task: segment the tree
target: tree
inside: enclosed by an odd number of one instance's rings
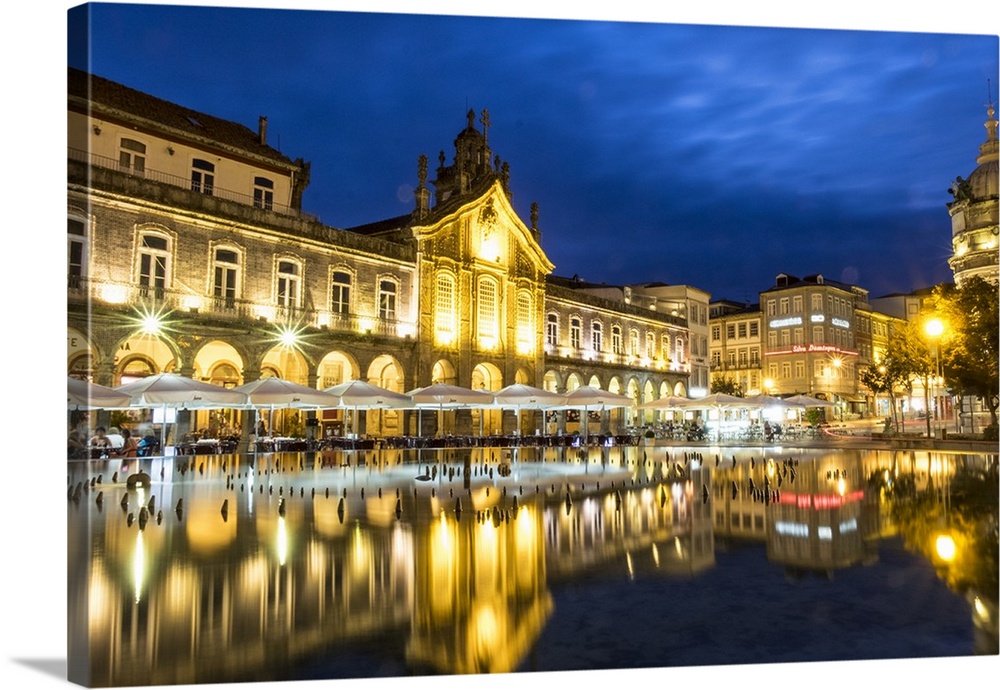
[[[950,284],[936,287],[933,297],[933,304],[936,314],[946,325],[939,344],[943,375],[947,386],[955,394],[981,397],[985,402],[991,415],[991,428],[996,429],[998,425],[998,406],[1000,402],[1000,353],[997,348],[1000,337],[1000,294],[996,285],[976,276],[966,280],[960,288]]]
[[[712,393],[719,393],[743,397],[744,393],[742,386],[739,381],[724,374],[716,374],[712,376],[710,389]]]
[[[908,394],[912,394],[914,381],[923,379],[924,383],[924,391],[928,389],[929,379],[934,373],[934,361],[926,339],[923,335],[917,322],[908,322],[893,331],[890,335],[885,354],[875,367],[870,367],[861,374],[861,382],[875,393],[883,392],[889,394],[893,420],[898,432],[900,427],[896,407],[896,393],[904,391]]]

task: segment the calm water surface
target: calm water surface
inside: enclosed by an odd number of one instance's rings
[[[903,475],[947,504],[947,480],[959,469],[996,461],[994,457],[903,451],[641,447],[592,449],[585,461],[575,449],[493,449],[204,456],[70,463],[68,477],[70,667],[83,669],[94,686],[627,668],[951,656],[996,652],[980,635],[985,614],[995,641],[996,612],[982,614],[982,603],[948,589],[930,560],[903,547],[884,495],[885,483]],[[149,475],[149,486],[127,485],[141,471]]]

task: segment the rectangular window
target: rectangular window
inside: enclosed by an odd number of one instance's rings
[[[646,357],[650,359],[654,358],[655,354],[655,337],[653,333],[647,330],[645,341],[646,347]]]
[[[748,351],[745,349],[739,349],[739,366],[744,369],[747,365],[748,359]]]
[[[790,336],[790,331],[787,329],[782,329],[780,332],[780,339],[782,347],[786,348],[791,345]]]
[[[145,144],[132,139],[125,138],[121,140],[119,154],[119,167],[122,171],[138,175],[143,175],[145,170],[146,148]]]
[[[781,365],[782,378],[786,380],[791,377],[791,362],[782,362]]]
[[[711,335],[712,341],[719,341],[721,334],[721,330],[720,326],[712,326]]]
[[[801,328],[795,328],[793,331],[793,345],[804,345],[804,330]]]
[[[755,367],[759,366],[760,362],[760,356],[758,348],[752,348],[750,351],[750,364]]]
[[[639,335],[637,330],[632,329],[630,332],[630,354],[634,356],[638,356],[639,352]]]
[[[800,294],[792,297],[792,309],[793,313],[801,313],[803,310],[803,298]]]
[[[155,297],[162,298],[166,285],[169,255],[168,250],[168,242],[166,238],[154,235],[143,235],[140,242],[139,265],[139,284],[144,295],[149,295],[151,291]]]
[[[79,288],[81,281],[86,274],[86,252],[87,240],[85,223],[79,219],[68,218],[68,288]]]
[[[726,325],[727,339],[734,339],[736,336],[735,324],[730,323]]]
[[[818,293],[811,294],[811,310],[814,312],[821,312],[823,308],[823,301],[822,294]]]
[[[818,344],[824,342],[824,330],[823,326],[816,325],[812,329],[812,342]]]
[[[612,328],[612,351],[616,354],[620,355],[624,353],[622,330],[621,326],[615,324]]]
[[[222,301],[225,307],[233,308],[237,293],[237,283],[239,264],[238,253],[232,250],[219,248],[215,250],[213,293],[215,298]]]
[[[780,314],[784,315],[789,313],[789,302],[788,298],[780,298],[780,305],[779,310]]]
[[[389,280],[379,280],[378,311],[379,318],[384,320],[391,321],[396,320],[396,309],[397,289],[396,282]]]
[[[191,190],[197,192],[203,193],[207,195],[212,195],[214,187],[214,182],[215,166],[211,162],[200,159],[195,159],[192,161],[191,182]]]
[[[754,321],[755,322],[750,322],[749,327],[749,337],[754,338],[759,337],[759,326],[758,322]]]
[[[730,369],[735,368],[736,364],[736,352],[731,349],[728,353],[728,364]]]
[[[774,316],[776,312],[776,304],[774,299],[769,299],[767,302],[767,316]]]
[[[546,325],[546,341],[547,345],[554,346],[558,346],[558,315],[554,313],[547,314]]]
[[[603,334],[602,325],[598,322],[592,322],[592,340],[591,347],[594,352],[601,352],[603,348]]]
[[[581,332],[582,328],[581,321],[578,317],[572,317],[570,320],[570,346],[574,349],[581,349]]]
[[[350,313],[351,274],[345,271],[334,271],[332,275],[331,294],[331,311],[335,314],[346,315]]]
[[[744,322],[738,324],[738,338],[747,338],[747,324]]]
[[[531,353],[534,349],[534,344],[535,330],[533,326],[533,314],[532,299],[530,294],[526,292],[519,292],[516,299],[516,319],[517,349],[519,353],[524,354]]]
[[[777,348],[777,339],[778,335],[777,332],[772,330],[768,332],[768,348],[773,350]]]
[[[299,269],[296,263],[289,261],[279,261],[278,265],[277,288],[277,294],[278,306],[284,308],[295,308],[298,304]]]
[[[258,176],[254,177],[253,200],[253,206],[267,210],[272,210],[273,206],[273,192],[274,184],[270,179]]]
[[[805,362],[801,360],[796,360],[794,364],[795,370],[795,376],[797,379],[801,379],[805,378]]]

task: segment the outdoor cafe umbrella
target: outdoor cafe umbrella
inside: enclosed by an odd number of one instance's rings
[[[494,398],[492,394],[455,385],[438,382],[425,387],[417,388],[406,393],[418,410],[425,408],[436,408],[439,413],[438,433],[441,434],[441,415],[444,409],[454,409],[462,407],[487,407],[493,404]]]
[[[719,411],[721,420],[721,411],[729,409],[753,409],[762,407],[761,404],[741,397],[722,393],[714,393],[698,398],[688,400],[680,406],[685,409],[712,410]],[[721,429],[717,428],[716,433],[717,439]]]
[[[798,394],[784,399],[786,403],[795,404],[805,409],[812,408],[829,408],[836,407],[836,403],[803,394]],[[801,412],[798,419],[801,423]]]
[[[258,407],[266,407],[270,408],[269,425],[272,423],[274,409],[318,409],[336,407],[340,402],[338,397],[329,393],[278,377],[268,376],[242,385],[232,389],[246,395],[248,405],[253,406],[256,416]]]
[[[628,396],[617,394],[592,386],[583,386],[563,395],[563,401],[558,407],[565,409],[581,409],[583,422],[583,441],[586,446],[588,437],[589,427],[588,413],[590,409],[602,410],[606,408],[617,407],[631,407],[635,402]]]
[[[537,410],[548,409],[559,405],[564,401],[565,395],[530,386],[526,384],[515,383],[505,387],[493,393],[494,402],[496,406],[515,410],[518,434],[520,434],[521,424],[521,409]]]
[[[165,450],[166,422],[165,412],[167,408],[176,409],[211,409],[243,407],[247,402],[247,394],[176,374],[166,372],[139,379],[119,386],[113,390],[129,395],[132,400],[131,407],[140,408],[162,408],[164,412],[164,422],[161,428],[161,451]]]
[[[114,389],[71,377],[67,377],[68,409],[73,410],[108,409],[119,409],[131,407],[132,397],[120,392]]]
[[[324,391],[340,398],[340,407],[353,409],[352,419],[354,428],[357,429],[357,414],[358,410],[385,409],[399,409],[412,407],[412,401],[409,396],[383,388],[362,380],[351,380],[326,389]]]

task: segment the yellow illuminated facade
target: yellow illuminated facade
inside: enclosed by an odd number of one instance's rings
[[[626,296],[601,300],[561,282],[541,246],[537,203],[531,206],[530,223],[523,222],[512,205],[508,165],[495,156],[488,143],[489,114],[469,112],[467,126],[458,134],[451,163],[442,151],[432,174],[425,156],[419,158],[413,212],[346,230],[325,225],[302,209],[302,195],[310,180],[310,164],[289,158],[268,143],[266,117],[253,129],[191,110],[77,70],[70,70],[68,101],[68,372],[110,386],[166,370],[232,387],[269,375],[322,389],[360,378],[400,393],[438,381],[493,391],[516,382],[561,390],[585,383],[630,394],[638,402],[688,391],[692,380],[707,379],[707,350],[692,332],[687,305],[708,295],[691,288],[680,309],[667,307],[664,297],[646,297],[661,308],[638,307]],[[309,421],[305,413],[276,411],[273,421],[285,435],[344,433],[348,421],[333,409]],[[511,432],[516,422],[512,412],[471,413],[465,410],[442,415],[449,431]],[[416,433],[418,415],[407,411],[364,411],[354,431],[378,435]],[[180,413],[177,430],[246,426],[245,414]],[[560,342],[553,347],[547,327],[554,314],[561,323]],[[524,433],[540,428],[539,414],[523,414]],[[588,322],[576,343],[571,336],[573,317]],[[436,415],[425,415],[424,424],[435,425]]]

